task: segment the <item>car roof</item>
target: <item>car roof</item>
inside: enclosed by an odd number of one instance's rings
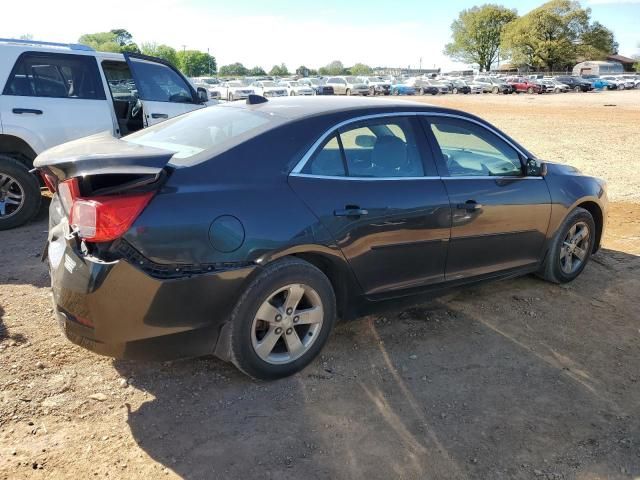
[[[292,120],[317,115],[327,115],[338,113],[354,111],[371,110],[371,113],[401,111],[433,111],[450,110],[419,102],[400,100],[394,100],[359,97],[322,96],[302,97],[295,96],[269,99],[267,102],[249,105],[245,102],[232,102],[216,106],[216,108],[236,108],[254,110],[275,115]]]

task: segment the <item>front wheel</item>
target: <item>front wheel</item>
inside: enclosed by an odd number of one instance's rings
[[[242,371],[253,378],[271,380],[288,376],[300,371],[316,357],[326,342],[336,320],[336,300],[331,284],[328,279],[318,268],[302,260],[292,258],[277,261],[267,266],[249,286],[235,307],[230,320],[230,333],[231,361]]]
[[[369,93],[371,96],[375,96],[376,94],[375,89],[374,87],[370,87],[369,92]]]
[[[534,89],[532,87],[528,87],[527,92],[528,94],[532,94],[534,93]]]
[[[555,234],[540,274],[546,280],[555,283],[566,283],[575,279],[583,270],[590,259],[596,232],[595,223],[590,212],[582,208],[575,208],[566,218]]]
[[[578,93],[582,91],[581,87],[580,86],[576,86],[574,89],[574,91]]]
[[[458,94],[458,89],[456,88],[454,88],[452,92],[454,94]]]
[[[493,87],[492,92],[493,94],[497,94],[499,93],[499,89],[496,85],[495,87]]]
[[[351,96],[351,91],[350,89],[346,89],[346,94],[347,96]]]

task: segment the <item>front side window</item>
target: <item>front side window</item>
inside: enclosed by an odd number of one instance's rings
[[[391,119],[379,119],[361,122],[344,127],[334,134],[330,138],[311,159],[303,169],[303,173],[330,176],[344,176],[366,178],[418,177],[426,175],[412,121],[405,117]]]
[[[131,57],[129,61],[139,88],[139,95],[142,100],[153,101],[179,103],[193,103],[193,98],[191,90],[184,79],[175,71],[167,65],[142,59]]]
[[[84,55],[53,54],[28,52],[21,55],[16,63],[3,92],[6,95],[59,98],[94,99],[102,100],[106,99],[104,89],[100,78],[95,57]]]
[[[450,118],[435,118],[429,118],[429,126],[442,153],[443,158],[450,176],[520,176],[522,172],[522,166],[519,154],[506,142],[482,126],[468,121]]]

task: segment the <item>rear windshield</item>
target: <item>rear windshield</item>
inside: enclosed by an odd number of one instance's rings
[[[285,119],[274,114],[250,110],[230,104],[208,107],[186,114],[139,131],[123,138],[125,141],[141,145],[159,148],[175,152],[170,162],[174,165],[190,165],[204,161],[220,153],[283,123]]]

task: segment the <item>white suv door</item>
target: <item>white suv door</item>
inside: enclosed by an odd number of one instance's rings
[[[114,127],[111,110],[111,103],[107,99],[95,57],[91,55],[52,53],[48,52],[26,51],[19,56],[0,96],[0,113],[4,133],[18,137],[26,141],[37,154],[50,147],[85,136],[108,130],[114,132]]]
[[[173,66],[158,59],[138,54],[124,54],[125,58],[128,64],[138,91],[138,96],[142,104],[145,122],[145,126],[150,126],[176,116],[197,109],[202,108],[207,105],[199,99],[197,93],[189,81]]]

